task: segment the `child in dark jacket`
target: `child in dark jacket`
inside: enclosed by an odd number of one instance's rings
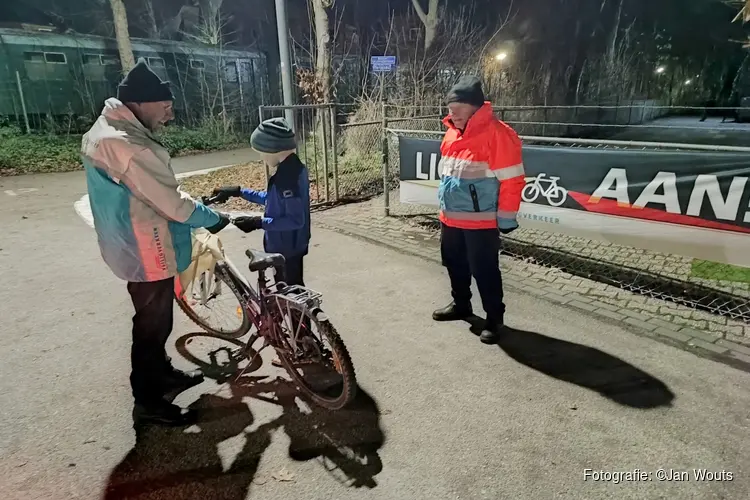
[[[235,224],[245,232],[261,229],[265,230],[264,241],[264,250],[269,253],[280,253],[286,258],[284,276],[276,278],[290,285],[304,285],[303,270],[303,258],[308,253],[309,241],[311,236],[309,186],[308,170],[295,153],[296,145],[294,133],[284,118],[275,118],[262,122],[251,136],[251,147],[260,153],[263,161],[271,167],[278,166],[275,174],[269,178],[267,191],[259,191],[239,186],[227,186],[214,190],[213,195],[221,203],[232,197],[240,197],[250,202],[265,206],[264,217],[242,217]]]

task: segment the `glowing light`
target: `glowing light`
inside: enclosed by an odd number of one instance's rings
[[[497,54],[495,58],[498,61],[504,61],[508,56],[507,52],[501,52]]]
[[[661,74],[665,72],[666,70],[667,69],[663,66],[661,66],[657,68],[656,71],[657,74]]]

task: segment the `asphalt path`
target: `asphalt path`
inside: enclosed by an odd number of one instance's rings
[[[657,342],[591,316],[520,293],[507,296],[509,333],[498,346],[483,346],[466,324],[434,324],[429,313],[447,300],[447,277],[438,265],[317,228],[305,267],[308,285],[324,293],[324,306],[350,349],[361,388],[359,400],[347,411],[329,412],[303,404],[268,360],[241,383],[225,382],[220,365],[228,343],[200,334],[179,311],[169,349],[177,366],[187,368],[200,361],[210,378],[203,384],[179,396],[176,402],[202,409],[200,424],[186,429],[149,428],[136,435],[132,427],[132,402],[128,385],[131,305],[126,290],[101,261],[93,233],[72,208],[86,191],[81,173],[0,179],[0,267],[4,283],[0,291],[0,498],[7,500],[125,498],[150,499],[600,499],[750,499],[749,374]],[[244,248],[260,246],[260,234],[245,235],[229,228],[220,235],[232,261],[242,265]],[[725,481],[696,480],[694,468],[722,475]]]

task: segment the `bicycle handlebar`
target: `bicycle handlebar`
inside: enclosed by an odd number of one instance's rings
[[[203,205],[208,206],[218,203],[219,199],[219,196],[210,197],[208,196],[201,196],[201,201]]]

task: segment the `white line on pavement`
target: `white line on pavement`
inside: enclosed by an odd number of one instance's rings
[[[194,176],[207,174],[216,171],[224,169],[233,167],[242,164],[240,163],[236,164],[233,164],[210,168],[199,170],[175,174],[175,178],[179,180],[180,179],[186,178]]]

